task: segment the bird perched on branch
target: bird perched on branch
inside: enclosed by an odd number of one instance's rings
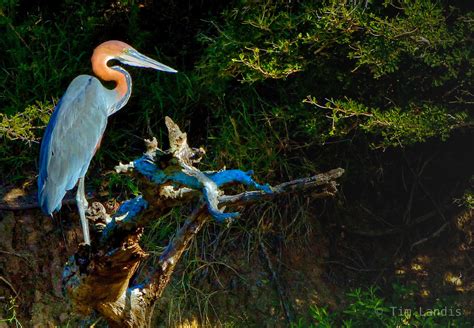
[[[84,179],[91,160],[99,146],[107,124],[108,117],[122,108],[127,102],[131,94],[132,81],[128,72],[120,66],[108,66],[107,61],[116,60],[125,65],[148,68],[173,73],[177,71],[141,54],[129,45],[120,41],[108,41],[99,45],[94,51],[91,59],[93,71],[98,78],[87,75],[80,75],[72,81],[66,92],[58,103],[51,117],[42,140],[39,163],[38,192],[39,204],[44,213],[50,215],[61,208],[62,201],[67,190],[73,189],[78,182],[76,198],[84,237],[85,244],[90,245],[89,230],[85,212],[88,207],[88,203],[85,196]],[[117,84],[112,90],[103,86],[99,79],[106,81],[113,81]]]

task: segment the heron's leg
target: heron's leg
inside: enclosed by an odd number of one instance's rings
[[[89,232],[89,228],[87,219],[85,215],[85,212],[88,207],[88,203],[86,198],[85,196],[84,177],[80,178],[79,179],[79,180],[76,197],[77,204],[81,222],[82,229],[83,231],[84,241],[86,245],[90,245],[91,244]]]

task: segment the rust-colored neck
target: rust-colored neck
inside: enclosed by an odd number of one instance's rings
[[[120,98],[122,98],[126,96],[128,88],[125,75],[122,73],[107,66],[107,62],[113,57],[103,51],[98,47],[94,52],[92,58],[91,57],[93,71],[97,77],[105,81],[115,81],[117,86],[113,89],[116,91]]]

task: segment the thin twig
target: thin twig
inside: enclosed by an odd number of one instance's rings
[[[6,279],[2,276],[0,276],[0,281],[3,281],[15,294],[15,296],[18,296],[18,293],[11,283]]]
[[[350,270],[360,272],[372,272],[377,271],[384,270],[387,268],[375,269],[371,269],[357,268],[346,264],[338,261],[325,261],[324,264],[335,264],[340,265]]]
[[[449,226],[450,222],[451,221],[448,221],[444,223],[440,228],[430,235],[424,238],[423,238],[416,242],[411,245],[410,249],[411,251],[414,247],[426,242],[432,239],[437,237]]]
[[[18,257],[23,260],[29,265],[31,265],[31,260],[29,259],[24,255],[19,254],[14,252],[4,251],[6,250],[0,250],[0,253],[14,256]]]
[[[371,237],[379,237],[396,234],[403,232],[407,229],[424,222],[431,218],[435,217],[438,212],[435,210],[428,213],[418,217],[414,219],[410,223],[405,225],[384,230],[380,230],[368,231],[353,229],[350,228],[345,230],[347,233],[354,234],[362,236]]]
[[[280,300],[283,310],[284,310],[286,318],[289,324],[294,321],[294,317],[292,307],[290,303],[286,294],[285,290],[282,285],[279,276],[274,267],[268,251],[266,247],[262,241],[259,242],[260,246],[268,267],[268,268],[272,275],[272,279],[276,287]]]

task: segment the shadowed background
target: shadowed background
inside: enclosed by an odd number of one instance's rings
[[[129,105],[110,119],[100,151],[95,155],[88,174],[88,188],[112,208],[140,190],[133,179],[112,172],[115,163],[134,159],[143,152],[143,137],[164,140],[164,118],[167,114],[187,132],[192,146],[204,146],[208,154],[202,168],[215,169],[223,167],[255,170],[257,179],[274,184],[336,167],[346,168],[338,199],[318,202],[307,195],[253,207],[245,212],[244,219],[229,226],[210,224],[191,247],[156,314],[160,322],[172,326],[188,322],[211,325],[250,326],[265,321],[269,326],[286,324],[260,245],[262,241],[271,250],[297,322],[338,322],[351,319],[356,323],[400,322],[404,317],[391,315],[390,306],[416,308],[460,307],[465,312],[461,317],[440,316],[432,319],[444,326],[451,320],[468,320],[472,312],[473,267],[472,262],[473,231],[472,210],[474,205],[472,169],[474,163],[472,123],[473,12],[461,1],[419,1],[381,2],[216,1],[66,1],[59,5],[52,1],[0,1],[0,85],[0,178],[3,198],[18,193],[35,194],[39,141],[51,112],[71,80],[79,74],[91,74],[90,58],[93,48],[104,40],[121,39],[146,54],[179,70],[179,74],[172,76],[129,68],[134,84]],[[71,207],[52,221],[36,212],[1,212],[0,290],[2,318],[16,317],[23,323],[74,323],[57,286],[64,253],[51,254],[49,245],[56,245],[67,254],[74,252],[76,217]],[[157,256],[182,219],[185,209],[153,223],[147,231],[144,246]],[[378,316],[373,308],[381,297],[384,316]],[[412,324],[430,318],[410,317]],[[25,255],[31,267],[25,270]]]

